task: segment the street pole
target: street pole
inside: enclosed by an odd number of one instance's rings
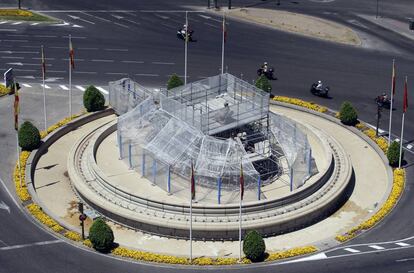
[[[401,135],[400,142],[399,159],[399,168],[401,168],[402,156],[402,149],[403,143],[404,129],[405,113],[406,112],[403,112],[402,119],[402,124]]]
[[[392,120],[393,102],[393,97],[395,90],[395,59],[393,59],[393,70],[391,88],[391,96],[390,109],[389,126],[388,144],[388,148],[389,147],[391,143],[392,131]]]
[[[72,114],[72,71],[71,58],[71,54],[69,57],[69,116],[71,120]],[[71,42],[71,36],[69,33],[69,44],[71,48],[72,43]],[[70,53],[71,51],[73,49],[69,48]]]
[[[225,44],[225,34],[226,28],[225,30],[226,26],[225,17],[225,12],[223,12],[223,19],[222,36],[222,52],[221,69],[221,74],[224,74],[224,60]]]
[[[379,0],[376,0],[376,18],[378,18],[379,14]]]
[[[186,10],[186,20],[185,25],[186,23],[185,38],[185,63],[184,80],[184,85],[188,84],[187,83],[187,55],[188,39],[188,13]]]
[[[42,56],[42,79],[43,97],[44,115],[44,131],[47,132],[47,119],[46,104],[46,100],[45,83],[45,72],[46,74],[45,67],[45,63],[44,48],[42,44],[41,48]]]
[[[228,0],[228,9],[230,10],[232,8],[232,4],[231,0]]]

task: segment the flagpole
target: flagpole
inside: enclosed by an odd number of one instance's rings
[[[16,147],[18,164],[19,182],[20,187],[22,187],[21,170],[20,157],[20,153],[18,137],[18,119],[19,105],[16,105],[16,98],[15,98],[14,107],[15,128],[16,134]],[[18,96],[19,95],[15,92],[18,92],[14,78],[13,79],[13,84],[15,95],[15,97]]]
[[[47,118],[46,105],[46,101],[45,84],[45,67],[44,52],[44,48],[42,44],[41,48],[42,54],[42,77],[43,85],[42,83],[43,93],[43,97],[44,115],[44,129],[46,133],[47,131]]]
[[[239,262],[243,261],[242,260],[242,195],[240,198],[239,216]]]
[[[191,188],[190,190],[190,265],[192,262],[192,198],[193,194]]]
[[[223,20],[222,37],[222,52],[221,69],[221,74],[224,74],[224,60],[225,44],[224,46],[225,42],[225,26],[226,28],[225,23],[225,12],[223,12]]]
[[[72,51],[71,45],[72,47],[71,38],[71,34],[69,34],[69,52],[70,50],[69,57],[69,116],[71,119],[72,115],[72,64],[71,61],[72,63],[71,49]]]
[[[403,112],[402,119],[402,126],[401,133],[400,144],[399,161],[399,168],[401,168],[402,154],[403,139],[404,129],[405,113],[406,112]]]
[[[188,38],[188,11],[186,11],[186,22],[185,39],[185,63],[184,80],[184,85],[188,84],[187,83],[187,54]]]
[[[390,109],[389,126],[388,146],[389,148],[391,141],[392,133],[391,128],[392,130],[392,116],[393,102],[393,98],[395,87],[394,88],[395,74],[395,59],[393,59],[393,71],[391,87],[391,96]]]

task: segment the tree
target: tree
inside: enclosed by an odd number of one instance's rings
[[[262,75],[256,80],[255,85],[256,87],[263,90],[264,91],[268,93],[270,93],[272,89],[272,87],[269,81],[265,75]]]
[[[243,251],[248,259],[249,259],[254,262],[262,261],[264,258],[264,256],[266,248],[265,243],[260,233],[259,233],[255,230],[251,231],[249,231],[245,236],[243,242]]]
[[[179,86],[182,86],[184,83],[178,75],[174,74],[172,74],[167,83],[167,90],[169,90]]]
[[[356,111],[350,102],[346,101],[344,102],[343,102],[340,109],[339,116],[340,119],[343,124],[348,125],[354,126],[358,121],[358,115]]]
[[[400,154],[399,155],[400,149],[400,145],[397,141],[393,141],[390,145],[387,151],[387,157],[389,161],[389,165],[394,167],[398,166],[399,162],[399,158]],[[404,156],[403,150],[402,153],[402,160]]]
[[[27,121],[25,121],[21,126],[19,130],[18,131],[18,139],[19,145],[23,150],[27,151],[31,151],[38,148],[40,144],[40,140],[41,140],[39,131],[31,122]]]
[[[100,252],[106,252],[110,251],[113,246],[114,238],[113,232],[112,230],[105,222],[102,218],[97,218],[93,223],[89,231],[89,240],[91,241],[93,248]]]
[[[83,96],[83,100],[84,106],[88,112],[92,112],[102,110],[104,109],[105,102],[105,98],[102,94],[95,86],[91,85],[86,90]]]

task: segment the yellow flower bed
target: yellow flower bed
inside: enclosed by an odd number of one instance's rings
[[[282,96],[276,96],[272,99],[275,101],[277,101],[292,104],[310,109],[316,111],[323,113],[327,111],[327,108],[323,106],[321,106],[312,102],[309,102],[305,101],[295,98],[286,97]]]
[[[374,141],[377,143],[377,144],[381,149],[384,153],[387,153],[388,147],[388,143],[386,139],[382,137],[376,137],[376,131],[373,129],[369,129],[362,132],[369,137]]]
[[[80,242],[78,241],[82,241],[82,238],[80,234],[76,232],[72,231],[68,231],[64,233],[64,236],[69,239],[75,241]]]
[[[10,93],[10,89],[5,87],[3,84],[0,84],[0,97],[6,95]]]
[[[29,11],[25,10],[15,9],[0,9],[0,16],[17,16],[28,17],[32,17],[33,15],[33,13]]]
[[[393,174],[393,186],[390,194],[386,201],[379,211],[375,214],[369,219],[362,223],[358,226],[353,228],[346,233],[342,235],[338,235],[335,237],[337,241],[344,242],[354,238],[360,231],[369,229],[372,227],[384,218],[393,208],[397,202],[402,193],[404,188],[405,178],[405,169],[394,169]]]
[[[315,252],[318,250],[316,247],[312,246],[305,246],[303,247],[299,247],[283,251],[272,253],[271,252],[266,260],[267,261],[271,261],[293,257],[301,255],[303,255]]]
[[[84,112],[80,112],[82,113],[72,115],[71,117],[68,117],[61,120],[47,128],[47,130],[45,131],[41,131],[40,133],[41,139],[45,138],[48,134],[61,127],[65,125],[71,121],[72,120],[84,114]]]
[[[141,251],[136,250],[132,250],[122,247],[117,247],[111,252],[115,255],[119,255],[118,256],[130,258],[138,260],[141,260],[149,262],[167,263],[172,264],[187,264],[189,263],[188,259],[185,258],[166,255],[152,253]]]
[[[93,246],[90,240],[88,239],[87,239],[83,241],[83,245],[88,246],[86,247],[92,248]]]
[[[25,180],[26,163],[30,154],[30,152],[26,151],[22,151],[19,156],[20,164],[20,170],[19,167],[19,163],[17,160],[14,170],[13,178],[14,180],[16,192],[21,201],[27,201],[31,199],[31,197],[27,189],[27,186]]]
[[[31,214],[42,223],[50,228],[56,232],[59,232],[63,230],[63,227],[59,225],[56,221],[42,211],[40,207],[36,204],[31,204],[27,206],[28,209]]]

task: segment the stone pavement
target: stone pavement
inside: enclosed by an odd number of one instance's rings
[[[293,109],[277,106],[271,106],[271,110],[294,119],[298,119],[324,131],[336,139],[344,148],[351,158],[356,178],[354,192],[344,206],[330,217],[318,223],[301,230],[265,239],[267,251],[271,252],[294,247],[308,245],[314,245],[320,248],[331,246],[335,243],[333,239],[337,234],[343,233],[364,220],[375,212],[386,198],[390,187],[389,183],[390,179],[388,167],[384,166],[382,159],[368,143],[342,126],[317,116]],[[46,206],[54,216],[65,222],[75,230],[79,230],[79,224],[76,204],[78,200],[71,187],[66,170],[67,154],[78,138],[100,124],[105,123],[115,118],[115,116],[109,116],[85,125],[66,135],[49,147],[48,153],[42,156],[37,166],[37,170],[34,177],[38,195],[42,206]],[[170,239],[137,232],[111,222],[113,228],[116,242],[126,247],[154,252],[176,255],[187,255],[189,248],[189,242],[185,240]],[[193,243],[193,256],[225,256],[238,257],[238,242],[206,242],[198,241]],[[89,220],[87,227],[91,226]]]

